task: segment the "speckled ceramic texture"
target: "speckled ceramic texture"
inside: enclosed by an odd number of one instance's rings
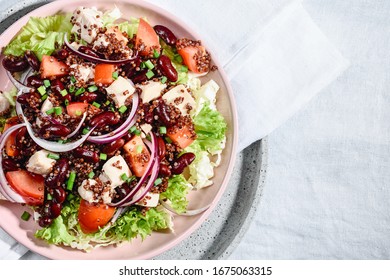
[[[217,206],[201,227],[194,232],[185,240],[173,248],[154,258],[157,259],[223,259],[228,257],[238,244],[248,228],[259,204],[265,182],[267,162],[267,139],[263,139],[253,144],[238,155],[233,173],[227,188],[223,196],[220,200]],[[46,3],[52,1],[41,1],[28,0],[15,3],[9,3],[10,6],[3,5],[0,14],[0,34],[14,22],[29,12]],[[26,257],[31,254],[31,251]]]

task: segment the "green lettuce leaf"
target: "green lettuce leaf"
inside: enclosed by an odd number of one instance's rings
[[[168,179],[168,186],[166,191],[160,194],[160,198],[164,200],[166,199],[170,201],[170,205],[175,211],[179,213],[183,213],[186,211],[188,203],[186,196],[191,186],[184,177],[183,175],[175,175]]]
[[[207,151],[213,155],[219,153],[224,147],[226,136],[225,136],[227,125],[222,115],[218,111],[211,108],[209,102],[205,102],[207,103],[202,104],[202,107],[198,114],[194,117],[194,121],[195,131],[197,135],[197,142],[200,147],[203,151]]]
[[[17,36],[7,45],[4,51],[4,55],[10,55],[19,56],[23,55],[26,50],[32,50],[41,61],[43,54],[50,55],[56,48],[56,46],[61,46],[64,42],[64,34],[70,34],[73,25],[70,22],[70,14],[65,15],[57,15],[45,17],[31,17],[26,25],[21,30]]]
[[[82,232],[78,222],[78,210],[80,202],[80,198],[75,198],[65,204],[60,216],[54,220],[49,227],[38,230],[35,234],[36,237],[45,240],[50,244],[63,245],[82,250],[90,251],[94,248],[111,245],[112,244],[118,244],[132,239],[139,236],[143,239],[149,235],[154,231],[170,228],[171,226],[170,216],[163,208],[151,208],[144,214],[136,207],[131,207],[123,214],[116,221],[113,225],[108,225],[97,232],[92,234],[86,234]]]

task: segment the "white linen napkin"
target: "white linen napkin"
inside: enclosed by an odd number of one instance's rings
[[[191,1],[169,0],[148,0],[150,2],[160,6],[174,14],[179,15],[186,23],[203,36],[205,43],[218,52],[213,52],[221,62],[231,82],[238,108],[239,124],[239,147],[240,151],[252,143],[266,136],[284,122],[306,104],[313,97],[345,70],[349,64],[321,32],[301,5],[301,0],[257,0],[233,1],[219,0],[209,1],[205,0]],[[27,252],[26,248],[18,244],[4,232],[0,230],[0,259],[18,259]],[[41,258],[33,254],[29,254],[22,258]]]

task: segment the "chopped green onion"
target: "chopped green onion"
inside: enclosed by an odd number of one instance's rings
[[[136,135],[140,135],[141,133],[141,131],[137,129],[137,127],[136,126],[132,126],[129,131],[131,133]]]
[[[127,181],[129,178],[126,173],[123,173],[120,177],[123,181]]]
[[[107,154],[101,153],[100,154],[100,159],[103,160],[107,160]]]
[[[165,126],[161,126],[159,129],[160,134],[166,134],[167,132],[167,128]]]
[[[154,58],[159,58],[160,54],[155,48],[153,51],[153,54]]]
[[[67,106],[69,105],[69,100],[66,99],[64,102],[66,107]]]
[[[75,96],[78,96],[85,92],[85,88],[80,88],[76,91]]]
[[[71,193],[70,192],[67,196],[67,200],[70,201],[74,198],[74,195]]]
[[[156,184],[156,186],[162,183],[162,179],[161,178],[157,178],[154,183],[155,186]]]
[[[58,143],[62,144],[66,143],[66,141],[61,139],[57,141]]]
[[[64,89],[60,91],[60,93],[64,98],[68,93],[66,89],[65,89]]]
[[[98,108],[102,107],[100,106],[102,105],[96,102],[93,102],[92,105]]]
[[[146,137],[147,140],[151,141],[151,137],[150,134],[147,134]]]
[[[118,110],[119,112],[123,114],[125,111],[126,113],[127,107],[124,105],[122,105]]]
[[[54,110],[56,109],[52,108],[46,111],[47,116],[48,115],[52,114],[53,112],[54,114]]]
[[[76,178],[76,174],[73,170],[70,174],[69,178],[67,182],[67,190],[70,190],[70,192],[73,188],[74,183]]]
[[[136,153],[139,154],[141,153],[143,149],[142,145],[137,145],[136,148]]]
[[[77,109],[75,113],[77,117],[78,116],[81,116],[82,115],[82,111],[78,110]]]
[[[54,107],[55,114],[57,115],[61,115],[62,113],[62,108],[60,107]]]
[[[95,175],[96,174],[92,171],[88,174],[88,178],[92,179]]]
[[[167,77],[163,76],[161,79],[161,83],[163,83],[163,84],[167,82]]]
[[[46,94],[46,90],[45,86],[41,86],[37,89],[38,91],[41,95],[42,96]]]
[[[181,55],[180,54],[176,54],[174,57],[174,61],[180,64],[184,63],[183,62],[183,59]]]
[[[149,69],[151,70],[152,69],[155,67],[153,63],[149,60],[148,59],[145,63],[145,66]]]
[[[42,101],[45,101],[47,99],[48,95],[46,94],[45,94],[41,97]]]
[[[137,178],[133,175],[134,176],[130,176],[126,181],[128,183],[129,183],[136,179]]]
[[[47,155],[48,158],[56,160],[60,159],[60,156],[58,154],[54,154],[50,153]]]
[[[188,72],[188,67],[184,65],[181,66],[181,71],[184,72]]]
[[[43,82],[45,87],[47,88],[50,87],[51,84],[49,80],[44,80]]]
[[[49,192],[47,195],[47,200],[52,200],[53,198]]]
[[[112,77],[114,80],[118,79],[119,75],[117,71],[112,73]]]
[[[169,137],[165,137],[166,142],[170,144],[172,143],[172,141]]]
[[[140,65],[141,70],[142,69],[146,68],[146,66],[144,62],[141,62]]]
[[[91,92],[97,91],[98,89],[99,88],[95,85],[91,85],[93,86],[88,87],[88,91]]]
[[[25,221],[28,221],[30,219],[31,215],[31,214],[26,211],[25,210],[21,216],[21,219]]]
[[[73,76],[71,76],[70,79],[72,83],[76,83],[77,82],[75,77]]]
[[[82,132],[84,135],[88,134],[89,133],[89,129],[88,128],[84,128]]]
[[[107,106],[111,103],[108,99],[105,103],[106,106],[107,104]]]
[[[154,76],[154,75],[153,71],[149,70],[146,74],[147,78],[150,79]]]
[[[74,85],[70,85],[69,88],[69,92],[72,93],[75,91],[75,86]]]

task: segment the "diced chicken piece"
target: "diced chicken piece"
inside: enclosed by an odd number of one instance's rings
[[[131,81],[121,76],[119,76],[110,86],[106,88],[107,93],[110,98],[113,99],[116,104],[118,108],[126,104],[126,100],[135,92],[135,89]]]
[[[178,85],[164,94],[162,97],[164,101],[168,104],[170,104],[178,108],[181,112],[183,116],[189,115],[190,111],[195,107],[196,103],[194,99],[191,95],[187,90],[187,88],[183,85]]]
[[[71,74],[74,76],[78,83],[83,84],[89,84],[94,79],[95,71],[94,66],[93,68],[92,64],[81,64],[83,65],[78,64],[74,64],[70,66],[70,68]]]
[[[147,103],[151,101],[160,97],[161,96],[161,92],[166,88],[166,84],[161,84],[163,83],[153,81],[149,81],[144,85],[139,85],[138,87],[142,90],[141,97],[143,103]]]
[[[101,174],[99,178],[100,178],[102,182],[109,183],[112,189],[122,185],[125,181],[124,179],[131,176],[132,174],[128,165],[123,157],[119,155],[120,156],[115,156],[111,158],[103,165],[102,169],[103,173]]]
[[[140,200],[140,201],[135,204],[137,205],[147,207],[156,207],[158,204],[159,200],[159,196],[161,196],[157,193],[153,193],[149,192],[144,196],[144,198]]]
[[[78,189],[78,192],[82,199],[86,200],[90,203],[96,203],[102,200],[104,204],[112,203],[111,202],[112,198],[111,197],[110,190],[106,190],[101,193],[95,193],[89,188],[93,187],[102,190],[104,190],[104,185],[99,182],[93,179],[87,179],[82,182]]]
[[[99,28],[103,27],[103,22],[102,18],[103,14],[102,12],[97,10],[96,7],[89,8],[83,7],[78,7],[73,14],[73,18],[72,22],[74,25],[71,31],[79,35],[81,39],[85,40],[87,43],[91,43],[97,35]]]
[[[6,97],[2,94],[0,92],[0,117],[3,114],[7,113],[10,107],[10,103]]]
[[[49,153],[49,152],[45,150],[41,150],[36,152],[30,157],[26,166],[27,170],[30,172],[41,175],[47,175],[51,172],[56,160],[53,159],[48,157]]]

